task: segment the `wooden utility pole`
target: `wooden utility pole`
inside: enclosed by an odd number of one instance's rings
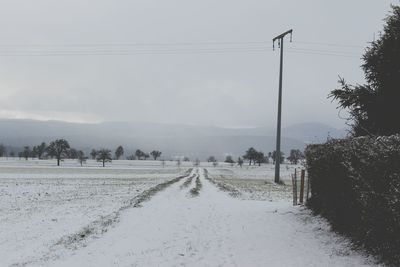
[[[290,40],[292,40],[292,34],[293,30],[292,29],[290,30],[285,32],[274,38],[273,39],[273,46],[274,48],[275,41],[278,40],[278,44],[280,48],[280,65],[279,86],[278,107],[277,129],[276,143],[275,170],[275,183],[279,183],[280,179],[280,172],[281,150],[281,116],[282,94],[282,86],[283,64],[283,43],[284,37],[288,34],[290,34]]]

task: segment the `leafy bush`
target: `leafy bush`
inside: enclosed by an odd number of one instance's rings
[[[343,233],[352,238],[355,244],[363,247],[390,265],[400,266],[400,135],[385,137],[362,137],[339,140],[331,140],[324,144],[316,145],[309,145],[306,150],[307,167],[311,184],[312,193],[308,205],[317,213],[327,218],[331,223],[334,230]]]

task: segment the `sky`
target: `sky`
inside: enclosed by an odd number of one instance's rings
[[[337,88],[339,76],[354,84],[364,82],[361,57],[367,44],[378,36],[383,27],[383,19],[389,12],[391,3],[398,5],[399,1],[375,0],[331,1],[297,0],[114,0],[0,0],[0,118],[21,118],[78,122],[136,121],[240,127],[272,126],[276,125],[279,69],[279,48],[272,49],[272,38],[289,29],[293,29],[292,44],[288,35],[284,42],[283,104],[282,126],[306,122],[322,122],[338,128],[344,127],[346,112],[337,113],[336,105],[327,96],[331,90]]]

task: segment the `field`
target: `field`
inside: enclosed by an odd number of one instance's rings
[[[2,262],[7,266],[22,260],[27,262],[38,255],[47,253],[47,249],[62,239],[80,231],[89,225],[103,218],[113,218],[113,214],[121,208],[129,204],[131,199],[152,187],[167,180],[176,177],[188,169],[184,167],[179,169],[175,165],[162,167],[160,163],[153,165],[149,162],[135,162],[135,163],[124,161],[113,163],[111,167],[106,168],[98,167],[98,163],[89,161],[87,167],[80,167],[76,161],[66,161],[61,168],[56,167],[54,161],[19,161],[3,160],[0,164],[0,247]]]
[[[268,262],[273,266],[320,266],[321,261],[326,266],[375,266],[368,258],[351,250],[347,241],[329,231],[329,227],[323,219],[312,216],[306,209],[291,206],[291,189],[290,173],[302,166],[283,165],[281,171],[285,185],[273,184],[274,165],[237,167],[221,163],[215,167],[208,163],[201,163],[198,168],[189,162],[184,162],[178,167],[176,162],[138,161],[115,161],[104,168],[94,161],[89,161],[82,167],[75,161],[65,161],[60,168],[56,166],[55,161],[21,160],[10,160],[2,159],[0,163],[0,248],[1,266],[175,266],[179,265],[202,266],[264,266]]]

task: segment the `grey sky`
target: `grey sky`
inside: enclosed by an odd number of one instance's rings
[[[359,67],[364,48],[382,28],[384,18],[390,9],[390,4],[399,1],[375,0],[331,1],[201,0],[128,0],[122,1],[54,0],[0,0],[0,118],[26,118],[92,122],[99,121],[141,121],[187,123],[235,127],[248,126],[274,126],[276,118],[279,52],[271,49],[271,38],[293,27],[293,43],[285,42],[285,50],[283,117],[283,125],[312,121],[323,122],[341,128],[345,123],[337,117],[336,105],[326,98],[329,91],[337,86],[338,74],[353,83],[363,83],[363,74]]]

